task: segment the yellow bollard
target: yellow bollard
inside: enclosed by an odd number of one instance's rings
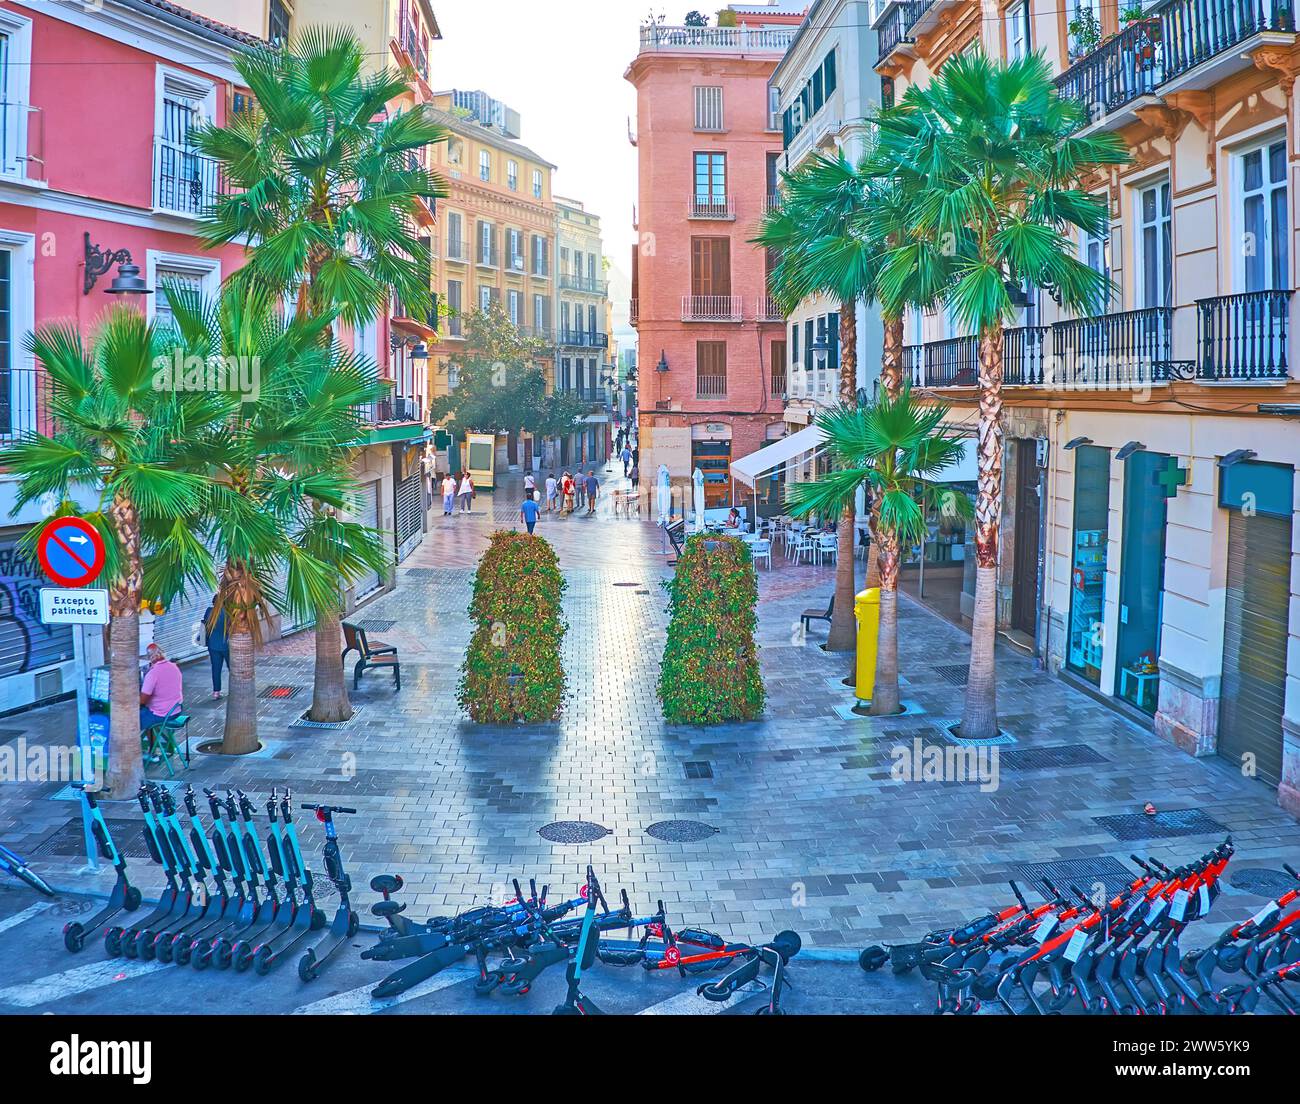
[[[856,595],[854,610],[857,623],[855,695],[860,702],[870,703],[874,691],[877,657],[880,610],[880,593],[878,588],[870,588]]]

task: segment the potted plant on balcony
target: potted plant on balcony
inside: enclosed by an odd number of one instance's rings
[[[1097,48],[1102,39],[1102,29],[1100,21],[1091,7],[1080,7],[1067,27],[1070,41],[1070,61],[1075,61],[1087,55]]]

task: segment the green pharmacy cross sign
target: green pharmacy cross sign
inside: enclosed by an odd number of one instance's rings
[[[1164,464],[1155,470],[1154,479],[1156,486],[1162,489],[1165,498],[1174,498],[1179,487],[1187,485],[1189,478],[1189,469],[1179,466],[1177,458],[1169,455],[1165,460]]]

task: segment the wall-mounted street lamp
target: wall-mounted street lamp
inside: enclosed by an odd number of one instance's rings
[[[1092,439],[1085,436],[1080,436],[1071,440],[1064,445],[1065,451],[1071,451],[1083,445],[1087,445],[1092,444]]]
[[[657,364],[656,365],[656,371],[660,373],[667,373],[669,370],[669,365],[667,360],[665,351],[661,349],[661,355]]]
[[[1250,460],[1254,458],[1258,455],[1255,450],[1247,449],[1240,449],[1227,454],[1217,461],[1218,468],[1228,468],[1240,462]]]
[[[1130,456],[1137,451],[1143,450],[1145,447],[1141,442],[1135,441],[1129,441],[1116,452],[1116,459],[1120,461],[1126,460]]]
[[[133,263],[131,254],[128,249],[102,250],[92,242],[88,231],[84,235],[84,265],[83,294],[88,295],[94,287],[99,277],[105,274],[116,264],[119,271],[106,289],[105,293],[123,295],[146,295],[152,293],[141,276],[139,267]]]

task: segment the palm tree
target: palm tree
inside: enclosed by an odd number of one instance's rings
[[[1108,280],[1080,261],[1070,235],[1077,229],[1100,234],[1106,217],[1105,203],[1077,187],[1082,173],[1128,160],[1123,140],[1113,134],[1078,135],[1084,119],[1082,105],[1058,97],[1048,63],[1038,54],[1001,64],[977,52],[953,57],[926,87],[910,86],[899,106],[878,116],[878,155],[896,168],[896,179],[912,185],[915,216],[911,235],[886,253],[879,280],[883,300],[902,303],[912,297],[911,286],[941,256],[950,266],[943,295],[958,320],[979,336],[978,493],[975,510],[976,588],[970,668],[960,733],[966,738],[985,739],[997,735],[994,645],[1002,463],[1001,393],[1004,325],[1016,316],[1010,290],[1019,287],[1048,289],[1061,304],[1085,314],[1100,306],[1109,291]]]
[[[86,344],[74,323],[42,325],[25,342],[51,381],[49,411],[55,427],[48,434],[30,430],[0,454],[0,463],[20,476],[15,509],[49,493],[59,500],[58,514],[75,513],[74,493],[90,491],[99,497],[99,506],[83,516],[105,537],[109,599],[110,737],[106,795],[119,798],[133,795],[143,779],[139,717],[140,607],[145,597],[169,602],[176,590],[148,590],[147,577],[157,560],[165,561],[177,577],[210,584],[212,574],[202,546],[182,520],[203,509],[207,487],[194,441],[220,423],[228,408],[222,397],[202,392],[181,392],[155,386],[156,360],[165,351],[165,340],[138,310],[119,305],[107,311]]]
[[[766,214],[753,241],[775,255],[769,271],[768,290],[783,314],[790,315],[806,297],[821,294],[839,299],[839,403],[851,407],[857,399],[857,304],[874,297],[876,253],[868,236],[861,232],[861,217],[872,180],[841,154],[833,157],[818,152],[782,177],[780,202]],[[826,648],[832,651],[853,651],[856,639],[853,611],[855,593],[854,532],[855,503],[850,501],[839,506],[838,544],[835,601]]]
[[[193,448],[206,465],[211,480],[206,497],[187,520],[222,567],[216,608],[225,610],[229,639],[230,684],[222,751],[242,755],[257,749],[255,655],[271,607],[303,617],[335,610],[339,590],[368,571],[384,571],[389,559],[381,533],[342,518],[358,488],[349,471],[348,445],[361,433],[359,409],[382,394],[373,368],[325,336],[334,316],[324,313],[284,320],[273,293],[246,283],[227,285],[217,303],[204,303],[194,296],[172,296],[175,336],[187,354],[255,365],[258,392],[254,401],[235,401],[228,418],[195,441]],[[159,563],[154,589],[175,591],[183,584],[169,563]]]
[[[817,481],[792,485],[791,499],[797,514],[836,509],[853,501],[860,486],[871,490],[878,514],[876,538],[879,546],[880,580],[880,618],[877,661],[871,713],[890,716],[900,711],[898,676],[898,584],[901,547],[922,540],[926,530],[924,506],[943,503],[943,493],[936,481],[961,456],[962,442],[939,431],[949,409],[943,404],[920,404],[905,385],[896,397],[882,396],[878,402],[864,406],[838,406],[818,416],[834,466],[831,472]]]
[[[349,29],[307,28],[286,47],[254,49],[237,55],[235,65],[251,92],[254,106],[233,116],[225,127],[205,126],[195,134],[196,148],[219,161],[232,190],[218,199],[199,231],[209,247],[247,240],[251,245],[247,262],[231,279],[245,286],[255,284],[296,298],[296,314],[306,318],[326,317],[359,326],[387,312],[394,298],[411,317],[426,317],[432,305],[429,252],[412,230],[420,201],[447,195],[445,184],[418,162],[419,151],[447,136],[422,110],[389,112],[388,105],[408,92],[408,79],[390,68],[371,75],[364,74],[365,48]],[[337,561],[337,592],[315,609],[316,661],[311,719],[337,722],[351,715],[341,659],[342,574],[345,562]]]

